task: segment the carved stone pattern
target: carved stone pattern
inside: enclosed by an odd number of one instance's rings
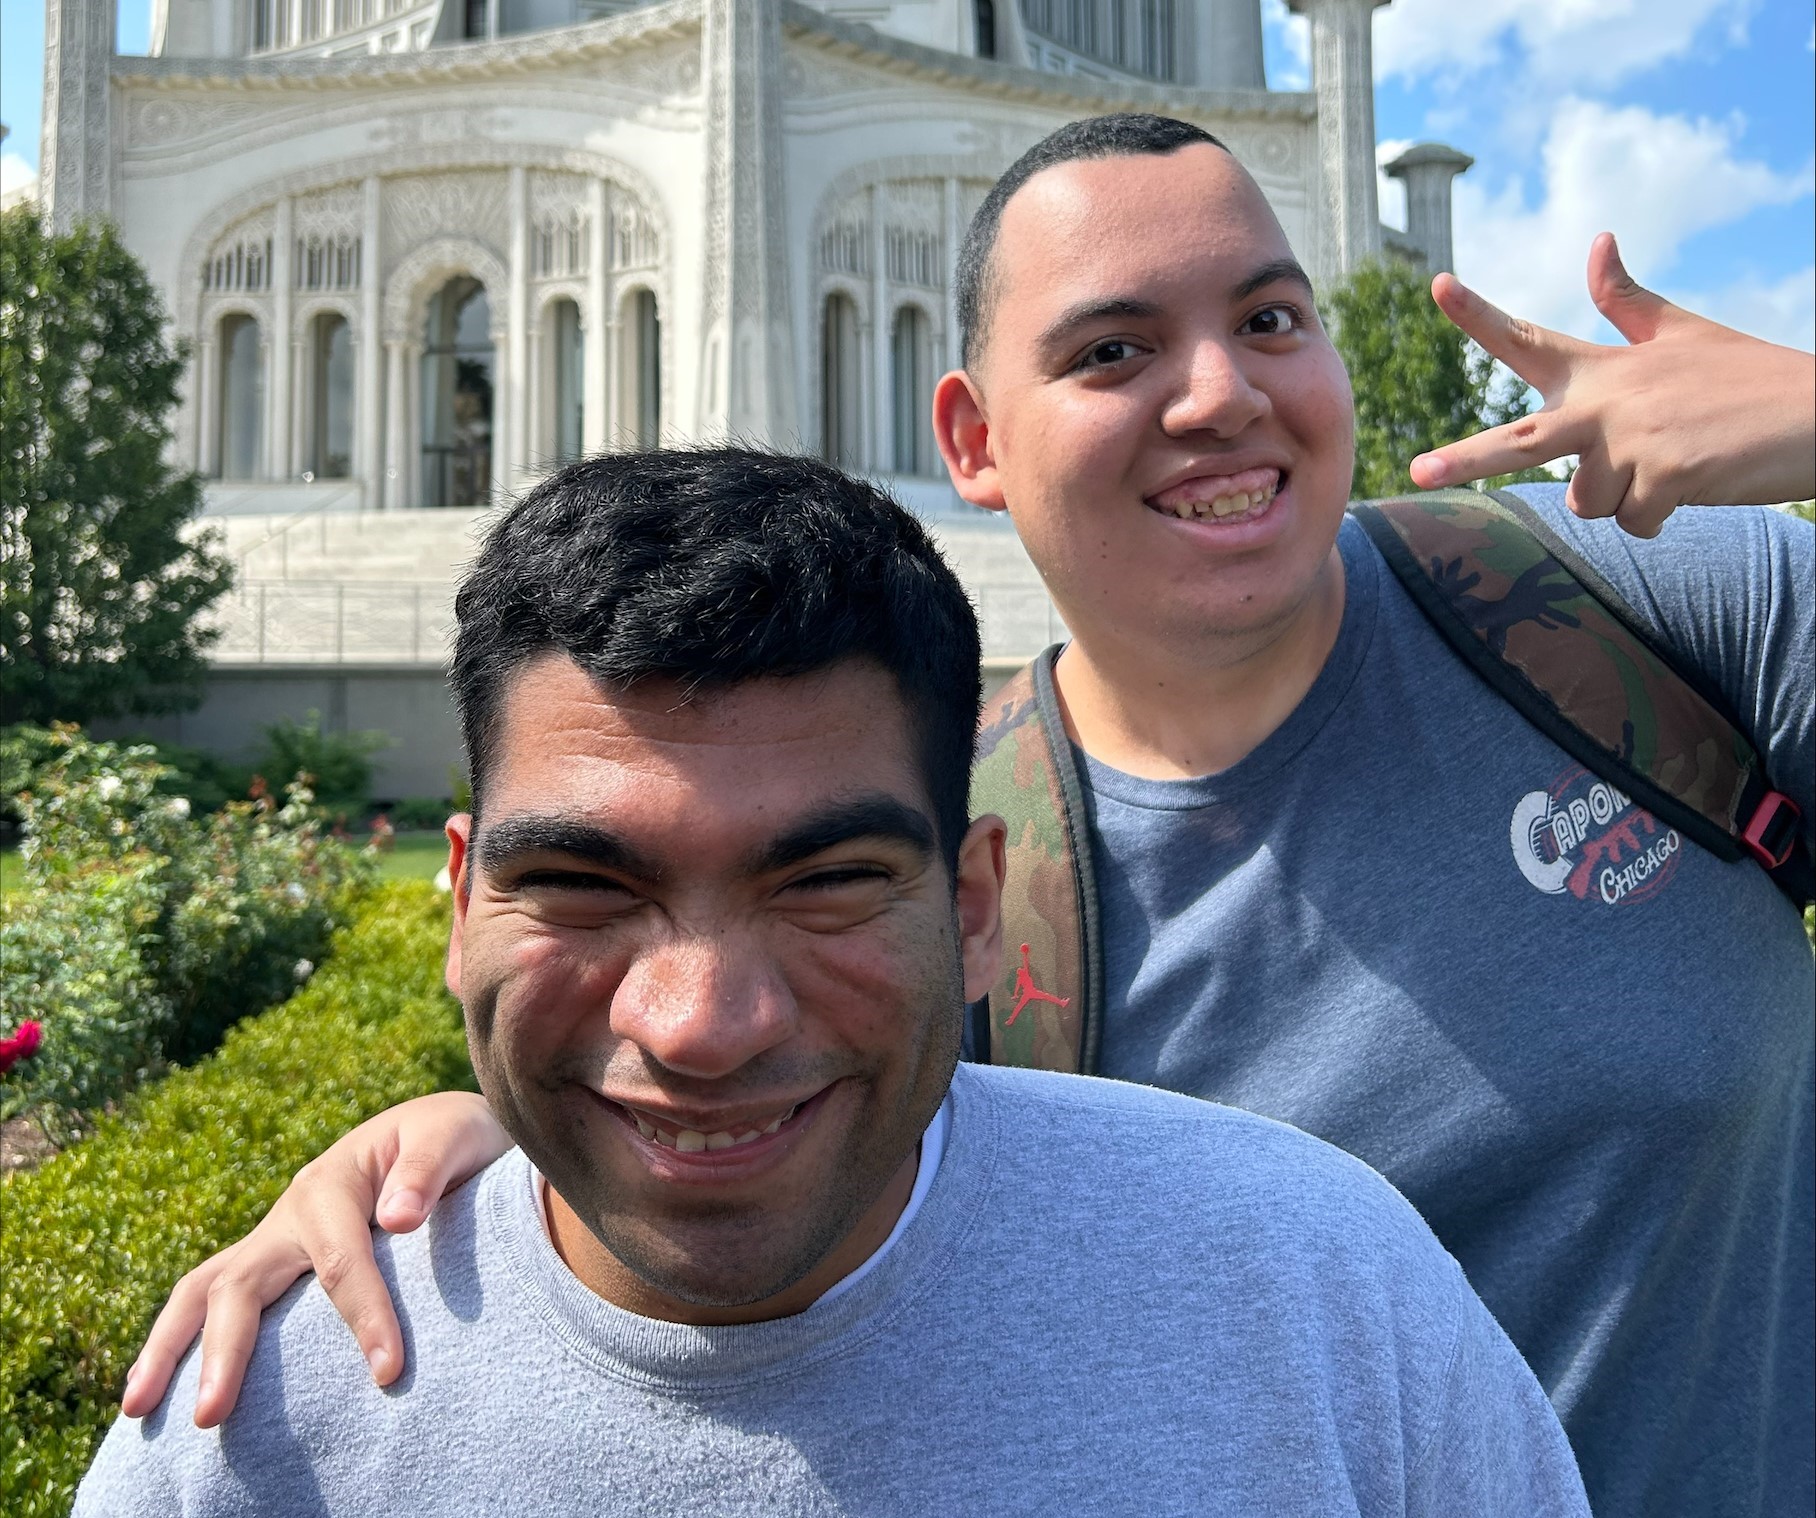
[[[930,179],[888,180],[880,188],[885,223],[920,228],[938,229],[943,215],[943,185],[940,180]]]
[[[584,212],[587,207],[591,181],[587,176],[559,171],[532,171],[529,176],[529,215],[533,223],[567,220],[577,211]]]
[[[820,267],[824,272],[862,278],[869,275],[869,224],[867,216],[847,214],[840,216],[822,231],[819,240]]]
[[[369,139],[375,147],[398,147],[490,139],[498,136],[505,120],[505,113],[494,107],[467,108],[441,106],[390,116],[374,124]]]
[[[661,238],[658,225],[647,208],[636,197],[616,188],[607,200],[610,225],[609,263],[616,270],[653,268],[659,266],[661,255]]]
[[[263,124],[272,115],[269,103],[239,101],[189,100],[162,95],[141,101],[128,116],[126,142],[128,148],[163,149],[227,133],[252,123]]]
[[[612,61],[609,74],[612,84],[662,98],[697,94],[701,84],[701,64],[699,47],[695,41],[686,40],[638,49]]]
[[[817,54],[791,53],[784,75],[790,100],[833,100],[859,96],[872,97],[883,92],[899,92],[912,87],[901,79],[881,71],[846,65]]]
[[[384,184],[386,276],[419,245],[442,234],[476,238],[496,250],[508,244],[507,174],[481,170],[404,177]]]
[[[347,235],[359,236],[363,228],[364,205],[363,188],[359,183],[349,183],[313,194],[297,197],[294,203],[293,224],[298,238],[314,236],[332,238]]]
[[[110,171],[114,147],[111,134],[109,62],[113,49],[112,8],[89,0],[49,0],[45,7],[45,60],[40,190],[57,230],[66,230],[79,215],[110,215]]]
[[[201,270],[209,250],[226,230],[283,195],[299,196],[372,174],[392,182],[421,174],[469,170],[499,170],[515,164],[529,169],[561,169],[597,176],[637,200],[659,244],[667,243],[667,223],[653,184],[634,167],[617,159],[583,149],[557,149],[542,145],[485,143],[474,147],[452,144],[415,148],[303,168],[231,197],[205,214],[186,239],[180,266],[197,272],[180,283],[175,295],[179,330],[198,331]]]

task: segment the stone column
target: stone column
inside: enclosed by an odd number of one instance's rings
[[[1263,54],[1263,38],[1260,0],[1199,0],[1192,20],[1195,28],[1192,83],[1202,89],[1233,90],[1261,90],[1266,88]],[[1130,10],[1137,8],[1131,0]]]
[[[1452,193],[1454,177],[1473,166],[1473,158],[1445,145],[1423,142],[1408,149],[1386,167],[1385,172],[1405,184],[1408,210],[1407,235],[1423,252],[1432,272],[1453,272],[1452,231]]]
[[[531,375],[528,363],[529,290],[528,186],[526,169],[520,165],[509,170],[509,259],[504,371],[494,395],[504,402],[502,416],[495,402],[494,427],[494,479],[497,492],[508,492],[529,459],[528,396]]]
[[[943,243],[945,291],[946,335],[944,362],[948,370],[960,368],[962,363],[961,343],[956,304],[957,287],[956,270],[960,246],[966,229],[961,221],[959,180],[955,177],[947,177],[944,182],[943,213]]]
[[[525,404],[523,415],[524,468],[535,469],[545,465],[550,452],[546,423],[548,374],[547,370],[550,354],[546,353],[542,337],[542,323],[539,318],[530,320],[527,337]]]
[[[590,236],[588,245],[587,294],[584,314],[582,447],[589,454],[605,449],[608,434],[608,336],[611,315],[608,282],[610,231],[607,187],[603,179],[594,178],[589,187]]]
[[[400,429],[404,445],[404,466],[400,474],[403,490],[400,504],[406,508],[422,507],[425,503],[422,475],[423,446],[421,382],[424,344],[419,341],[405,340],[401,350],[403,377],[403,415]]]
[[[758,444],[799,446],[799,428],[785,224],[784,159],[779,92],[783,75],[779,0],[702,0],[702,74],[706,113],[705,232],[698,431],[702,436],[727,435]],[[673,325],[679,313],[663,312],[664,321]]]
[[[406,504],[406,446],[405,425],[408,402],[406,373],[406,343],[393,337],[384,343],[388,393],[385,420],[385,460],[383,472],[382,508],[395,510]]]
[[[871,361],[870,384],[871,469],[878,474],[890,472],[893,467],[893,436],[891,409],[890,323],[888,313],[887,254],[883,199],[880,187],[873,184],[868,191],[869,229]]]
[[[271,263],[272,315],[267,474],[275,482],[290,478],[291,446],[293,423],[291,340],[293,277],[294,212],[292,196],[280,197],[275,210]]]
[[[117,0],[46,0],[39,196],[55,231],[67,231],[78,217],[111,215],[112,143],[109,69],[117,28]]]
[[[1290,10],[1309,17],[1312,30],[1312,76],[1317,99],[1321,169],[1331,234],[1332,274],[1345,274],[1381,250],[1375,155],[1375,128],[1372,71],[1372,12],[1388,0],[1286,0]]]
[[[218,451],[218,351],[214,337],[215,325],[211,318],[204,317],[204,335],[196,346],[194,397],[197,415],[195,468],[205,477],[214,478],[219,472]]]
[[[367,176],[363,186],[363,225],[360,251],[361,327],[357,351],[358,373],[356,395],[358,412],[356,473],[365,483],[362,505],[376,510],[383,499],[383,401],[381,393],[383,352],[381,344],[381,188],[378,176]]]

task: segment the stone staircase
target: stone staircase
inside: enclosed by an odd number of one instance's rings
[[[476,553],[493,510],[311,511],[287,514],[246,512],[203,518],[203,524],[218,530],[236,567],[236,586],[213,613],[222,635],[211,653],[216,663],[303,665],[438,665],[446,660],[454,583]],[[1008,521],[963,508],[926,511],[928,524],[979,610],[987,664],[999,672],[1024,661],[1066,632]]]

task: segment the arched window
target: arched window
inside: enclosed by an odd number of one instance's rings
[[[430,301],[425,325],[422,382],[422,504],[433,507],[484,505],[490,495],[494,357],[487,292],[478,281],[463,275],[452,277]]]
[[[653,292],[639,288],[626,298],[621,325],[621,391],[619,424],[621,433],[636,448],[653,448],[659,446],[661,434],[661,336],[659,312]]]
[[[975,28],[977,56],[988,59],[996,58],[996,42],[994,8],[993,0],[975,0]]]
[[[822,338],[822,457],[839,467],[855,469],[861,466],[861,418],[859,377],[861,370],[857,313],[851,298],[841,293],[830,294],[825,302]]]
[[[893,463],[896,474],[925,475],[932,473],[933,453],[930,431],[931,375],[929,324],[925,315],[915,306],[903,306],[896,312],[891,337]]]
[[[231,480],[250,480],[259,477],[263,463],[263,420],[265,397],[262,339],[258,321],[250,315],[236,314],[223,319],[220,330],[220,369],[221,379],[218,444],[221,478]]]
[[[338,479],[350,476],[353,432],[354,366],[349,326],[344,317],[334,313],[323,313],[311,322],[309,352],[311,387],[307,398],[309,409],[305,466],[321,479]]]
[[[584,352],[580,310],[575,301],[564,298],[551,302],[547,318],[550,338],[551,382],[552,461],[563,462],[578,458],[582,451],[584,392]]]

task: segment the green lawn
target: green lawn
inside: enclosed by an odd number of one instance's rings
[[[448,845],[445,835],[438,831],[397,833],[392,851],[379,856],[379,876],[385,880],[431,880],[448,861]]]
[[[17,849],[13,847],[0,849],[0,894],[8,893],[18,886],[21,870]]]

